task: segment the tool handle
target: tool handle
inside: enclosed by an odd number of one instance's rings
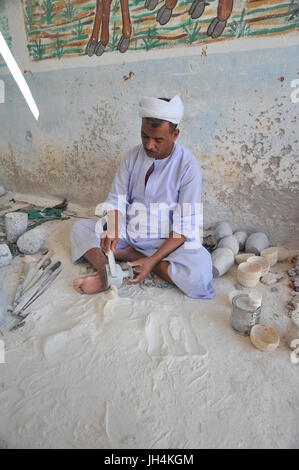
[[[52,257],[54,255],[54,251],[52,250],[48,250],[48,251],[39,261],[36,265],[36,269],[39,270],[41,266],[47,259]]]
[[[16,290],[15,296],[13,304],[13,308],[15,308],[17,304],[19,299],[21,296],[23,292],[23,290],[25,279],[25,275],[23,275],[20,280]]]
[[[115,259],[114,255],[111,249],[110,250],[108,254],[108,259],[110,270],[111,276],[113,277],[117,277],[117,270],[116,266]]]
[[[25,280],[29,270],[29,265],[24,262],[23,262],[21,275],[16,289],[14,298],[13,302],[13,306],[17,306],[17,302],[23,291]]]
[[[22,313],[25,310],[46,291],[58,276],[62,270],[62,267],[55,272],[53,272],[49,278],[48,277],[46,282],[42,285],[40,290],[24,305],[22,309],[18,314],[20,317]]]
[[[26,288],[25,290],[24,288],[24,292],[26,291],[34,285],[46,272],[46,268],[51,265],[52,261],[49,257],[48,259],[44,261],[44,262],[36,273],[34,274],[29,283],[27,283]]]

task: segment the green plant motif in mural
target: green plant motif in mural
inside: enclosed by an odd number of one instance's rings
[[[291,0],[291,1],[288,7],[287,20],[288,21],[295,21],[295,23],[298,23],[299,21],[299,0]]]
[[[142,36],[142,39],[143,45],[146,51],[148,51],[155,47],[159,45],[160,42],[159,39],[156,39],[157,34],[158,34],[157,28],[155,25],[153,28],[149,28],[146,32],[145,35]]]
[[[59,59],[61,59],[64,53],[63,46],[62,47],[62,42],[59,37],[59,33],[58,32],[56,37],[55,52],[55,56]]]
[[[72,0],[68,0],[64,3],[65,5],[64,10],[62,14],[65,18],[68,21],[72,22],[75,14],[75,9],[71,1]]]
[[[245,8],[242,11],[239,21],[234,20],[231,24],[229,28],[229,32],[233,35],[238,38],[248,35],[250,31],[250,27],[247,20],[244,19],[246,11]]]
[[[117,49],[117,45],[119,40],[119,34],[117,33],[117,29],[116,22],[114,22],[113,25],[113,30],[111,40],[110,46],[112,51],[113,51]]]
[[[138,39],[139,31],[138,32],[139,27],[139,23],[137,22],[136,22],[135,25],[132,26],[132,36],[134,39],[134,47],[135,51],[137,49],[138,41],[139,37]]]
[[[41,42],[41,40],[40,38],[38,42],[36,41],[32,44],[30,44],[27,46],[29,50],[30,53],[32,53],[34,58],[40,60],[42,60],[44,53],[44,47]]]
[[[7,17],[3,16],[0,16],[0,30],[2,33],[9,47],[11,46],[12,39],[9,33],[8,21]],[[1,54],[0,57],[1,59]]]
[[[53,4],[53,0],[42,0],[42,2],[41,6],[44,13],[41,18],[43,23],[52,24],[53,22],[53,18],[55,15],[55,13],[53,11],[54,6]]]
[[[85,39],[88,35],[83,33],[83,25],[80,20],[79,20],[72,31],[72,33],[73,37],[77,40]]]
[[[32,0],[28,0],[26,1],[25,12],[26,22],[28,26],[29,31],[31,31],[32,28],[34,23],[33,6],[33,2]]]
[[[12,49],[12,37],[11,37],[9,32],[8,21],[7,17],[3,15],[3,17],[1,14],[0,19],[0,31],[2,32],[3,36],[4,37],[9,48]],[[6,66],[6,64],[3,59],[0,53],[0,67],[2,67]],[[2,6],[0,2],[0,11],[5,13],[4,9],[4,7],[2,11],[1,8]]]
[[[183,28],[187,36],[186,41],[187,44],[191,44],[197,40],[200,33],[201,27],[199,23],[200,22],[195,21],[195,22],[190,18],[188,22],[184,25],[183,24]]]
[[[115,1],[114,6],[113,4],[112,11],[113,17],[114,17],[118,14],[119,10],[119,5],[118,1]]]

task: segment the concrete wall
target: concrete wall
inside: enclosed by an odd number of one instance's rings
[[[0,183],[13,190],[67,198],[71,201],[93,205],[104,199],[120,160],[127,149],[140,141],[140,121],[137,114],[138,97],[143,95],[170,96],[180,94],[187,109],[182,123],[180,142],[191,149],[201,164],[203,172],[204,221],[206,226],[219,220],[231,220],[236,228],[244,226],[253,229],[265,229],[269,231],[272,243],[285,243],[295,247],[299,239],[299,172],[298,117],[299,103],[292,103],[291,93],[299,98],[291,87],[291,81],[299,78],[298,58],[299,47],[293,37],[291,41],[263,43],[258,39],[258,48],[246,46],[246,40],[222,50],[221,45],[204,55],[199,48],[165,54],[147,55],[120,57],[113,64],[91,58],[89,62],[67,61],[52,61],[48,67],[33,66],[25,76],[40,110],[40,119],[36,123],[11,76],[3,73],[0,77],[5,83],[6,100],[0,107]],[[15,53],[22,70],[28,65],[28,58],[18,49]]]

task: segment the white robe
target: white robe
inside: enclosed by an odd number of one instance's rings
[[[120,241],[115,249],[123,248],[129,245],[145,256],[151,256],[165,241],[167,237],[163,223],[169,222],[169,229],[187,236],[186,242],[163,259],[169,262],[168,275],[172,280],[184,293],[193,298],[214,298],[214,292],[212,284],[212,266],[211,255],[197,240],[195,220],[196,207],[201,202],[201,169],[193,155],[179,144],[175,144],[172,152],[166,159],[156,160],[147,156],[142,145],[131,149],[121,164],[112,184],[110,192],[106,201],[110,208],[119,209],[125,214],[124,224],[120,233]],[[86,219],[75,223],[71,232],[72,258],[76,263],[90,248],[99,247],[100,242],[95,233],[96,220]],[[173,214],[166,210],[156,211],[152,209],[152,203],[162,203],[166,206],[174,208]],[[154,161],[155,167],[145,186],[145,176]],[[192,210],[186,214],[182,206],[187,203]],[[119,195],[123,195],[122,200],[126,199],[126,204],[119,206]],[[136,204],[140,212],[135,212]]]

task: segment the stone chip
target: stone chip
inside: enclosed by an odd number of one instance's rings
[[[0,244],[0,267],[4,267],[9,265],[11,263],[12,259],[12,255],[10,250],[7,244]]]

